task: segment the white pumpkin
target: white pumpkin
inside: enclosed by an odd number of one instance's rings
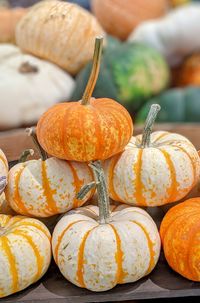
[[[76,196],[81,187],[93,180],[92,172],[91,171],[86,163],[71,162],[62,160],[53,157],[45,160],[31,160],[18,164],[11,168],[8,177],[8,184],[6,190],[6,198],[11,207],[18,213],[24,215],[29,215],[39,217],[46,217],[65,212],[71,209],[82,205],[91,197],[91,193],[88,193],[82,201],[77,201]]]
[[[37,122],[38,118],[51,106],[58,102],[68,100],[69,97],[74,87],[74,81],[72,77],[55,65],[51,63],[21,52],[20,49],[13,45],[5,44],[0,44],[0,93],[1,97],[0,104],[0,128],[18,127],[23,124],[30,125]]]
[[[1,149],[0,150],[0,196],[3,191],[5,187],[7,182],[8,168],[8,164],[7,159],[5,155]]]
[[[58,222],[53,232],[52,243],[53,254],[55,261],[64,277],[75,285],[94,291],[105,291],[110,289],[119,284],[134,282],[148,274],[152,271],[158,261],[160,250],[160,240],[158,231],[154,222],[147,212],[139,208],[129,207],[124,205],[118,206],[111,206],[112,211],[109,223],[101,224],[98,222],[99,216],[99,210],[97,206],[90,205],[69,212]]]
[[[50,233],[44,224],[37,220],[20,216],[15,216],[15,217],[4,215],[0,215],[0,278],[0,296],[1,298],[17,292],[27,287],[41,278],[47,270],[50,264],[51,254]]]
[[[200,3],[191,4],[185,5],[172,11],[164,17],[157,20],[148,21],[143,23],[136,28],[128,38],[129,41],[140,42],[144,42],[158,50],[161,54],[165,56],[170,65],[174,66],[178,64],[182,61],[184,57],[192,53],[196,52],[200,50],[200,39],[198,39],[200,30]]]

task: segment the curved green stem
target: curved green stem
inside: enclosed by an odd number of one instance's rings
[[[30,136],[31,136],[34,143],[37,149],[39,154],[40,154],[41,159],[44,161],[48,158],[48,155],[43,149],[39,143],[37,137],[36,133],[35,128],[27,128],[26,131],[29,137]]]
[[[152,104],[146,120],[145,122],[145,126],[143,132],[142,139],[141,148],[149,147],[150,143],[150,138],[152,131],[153,125],[156,119],[157,115],[161,108],[162,107],[158,104]]]
[[[90,100],[91,97],[99,74],[100,64],[102,51],[103,45],[103,37],[96,37],[95,42],[95,46],[93,58],[93,63],[91,72],[86,88],[82,98],[81,104],[84,105],[85,105],[89,104]]]
[[[34,154],[34,150],[32,149],[27,149],[23,151],[19,159],[18,163],[24,163],[24,162],[28,160],[26,159],[30,156],[33,156]]]

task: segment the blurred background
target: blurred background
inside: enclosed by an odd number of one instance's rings
[[[57,7],[56,0],[37,1],[31,0],[0,0],[0,131],[34,125],[44,111],[55,103],[67,101],[80,100],[83,94],[89,76],[95,36],[99,34],[105,34],[105,42],[100,72],[96,87],[92,96],[113,98],[126,107],[133,117],[135,123],[143,123],[151,103],[159,103],[163,109],[158,116],[157,122],[170,123],[177,123],[200,122],[200,1],[184,0],[88,0],[64,1],[62,6]]]

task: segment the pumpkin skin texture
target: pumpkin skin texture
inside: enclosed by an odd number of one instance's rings
[[[156,225],[150,216],[142,209],[125,206],[110,206],[114,210],[111,214],[111,222],[107,224],[98,224],[98,207],[90,205],[67,213],[57,224],[53,233],[52,242],[53,256],[61,272],[67,280],[80,287],[95,291],[105,291],[114,287],[118,284],[128,283],[136,281],[148,274],[152,271],[158,261],[160,250],[160,240]]]
[[[138,43],[125,43],[121,44],[113,39],[108,39],[108,44],[103,54],[99,76],[94,91],[93,96],[97,98],[108,97],[118,101],[120,103],[131,113],[137,111],[149,97],[159,93],[166,88],[169,82],[169,70],[164,58],[156,51],[150,47]],[[74,100],[79,100],[82,96],[91,68],[91,63],[89,63],[81,70],[76,79],[76,84],[71,97]]]
[[[176,82],[175,81],[176,86],[183,86],[181,87],[190,86],[200,86],[200,53],[196,53],[198,54],[194,54],[186,59],[181,66],[178,71]]]
[[[7,183],[8,169],[8,164],[7,159],[5,155],[1,149],[0,150],[0,196],[4,190]]]
[[[4,297],[17,292],[25,288],[34,283],[42,277],[50,265],[51,255],[50,233],[43,223],[35,219],[18,216],[13,217],[5,215],[0,215],[0,259],[1,257],[0,268],[1,277],[0,284],[0,297]]]
[[[133,132],[133,124],[130,116],[126,109],[113,100],[106,98],[99,99],[91,98],[89,105],[83,105],[79,102],[61,103],[56,105],[48,110],[40,119],[37,125],[37,137],[40,144],[46,152],[56,157],[63,159],[84,162],[98,159],[101,160],[105,159],[123,150],[127,143],[128,143]]]
[[[57,1],[44,1],[33,6],[25,17],[19,23],[16,30],[16,38],[17,44],[22,50],[33,54],[34,55],[50,61],[56,64],[67,71],[71,74],[75,75],[92,57],[95,37],[104,33],[101,27],[94,16],[79,6],[72,3]],[[53,44],[56,47],[52,47]]]
[[[3,129],[17,127],[24,125],[33,125],[45,111],[51,106],[56,103],[64,100],[68,100],[71,93],[74,87],[74,81],[71,76],[52,63],[48,62],[27,54],[23,54],[18,47],[8,44],[2,44],[0,47],[0,95],[2,96],[0,100],[0,129]],[[17,104],[16,101],[16,95],[17,97]]]
[[[24,215],[29,215],[37,217],[46,217],[65,212],[75,207],[80,206],[88,200],[93,192],[86,195],[84,199],[80,201],[76,200],[76,195],[82,186],[92,181],[93,177],[86,163],[67,162],[54,158],[49,158],[45,161],[39,160],[32,160],[22,163],[16,165],[10,170],[8,178],[8,184],[6,190],[6,198],[11,207],[18,213]]]
[[[14,215],[16,214],[10,206],[6,200],[5,193],[3,192],[0,196],[0,214],[10,215]]]
[[[136,123],[143,123],[149,110],[149,108],[152,104],[157,103],[162,107],[162,110],[158,116],[157,122],[161,123],[168,122],[200,122],[200,88],[194,87],[188,87],[190,88],[180,89],[180,88],[168,90],[160,95],[151,99],[141,108],[137,114],[136,119]]]
[[[17,24],[22,17],[27,13],[27,9],[21,8],[14,8],[16,9],[8,8],[0,8],[0,43],[9,43],[7,42],[14,43],[15,41],[15,29]]]
[[[121,39],[124,40],[127,38],[131,31],[135,29],[138,25],[145,20],[150,19],[154,19],[159,17],[165,14],[167,10],[167,0],[153,0],[149,1],[143,0],[125,1],[121,0],[92,0],[91,4],[92,6],[92,10],[103,27],[108,33]]]
[[[141,140],[141,135],[132,138],[126,148],[124,152],[109,159],[104,163],[104,167],[110,196],[113,200],[133,205],[144,206],[158,206],[177,201],[184,197],[194,186],[198,182],[200,171],[200,161],[197,150],[188,139],[178,134],[160,131],[152,133],[150,147],[140,148]]]
[[[200,197],[196,198],[193,198],[186,201],[177,205],[169,210],[165,216],[161,224],[160,230],[160,234],[163,246],[165,257],[170,267],[184,277],[190,280],[195,281],[200,281],[200,268],[199,261],[200,257],[199,244],[199,221]]]

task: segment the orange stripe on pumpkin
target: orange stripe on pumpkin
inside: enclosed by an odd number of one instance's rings
[[[165,132],[160,135],[153,141],[151,142],[153,143],[157,142],[165,137],[170,134],[169,132]]]
[[[15,230],[14,232],[13,230],[13,234],[20,236],[26,239],[27,243],[28,242],[32,249],[36,258],[37,266],[37,271],[32,282],[34,282],[38,280],[41,276],[43,268],[44,259],[45,258],[41,256],[38,248],[32,239],[31,236],[28,235],[22,231]]]
[[[76,208],[80,206],[81,202],[81,201],[76,198],[76,196],[80,190],[83,185],[83,180],[79,179],[78,175],[75,168],[73,167],[72,163],[68,162],[66,162],[70,168],[73,176],[74,182],[72,184],[75,188],[75,197],[73,201],[73,208]]]
[[[116,201],[120,201],[123,202],[121,198],[118,195],[115,190],[114,185],[114,174],[115,166],[116,166],[119,159],[121,155],[120,154],[115,156],[109,161],[111,161],[109,171],[109,175],[108,173],[109,181],[108,179],[109,184],[109,188],[111,195],[112,199]]]
[[[52,190],[50,186],[49,178],[47,176],[47,170],[46,163],[47,162],[43,161],[41,163],[42,182],[43,189],[43,193],[46,198],[47,207],[46,205],[46,207],[49,212],[53,215],[53,214],[57,214],[59,212],[55,201],[53,197],[53,196],[56,192],[56,190]]]
[[[96,226],[87,231],[83,237],[79,247],[78,254],[77,270],[76,275],[76,279],[79,284],[79,286],[84,288],[86,287],[84,281],[84,268],[83,270],[84,262],[84,252],[86,241],[88,237],[92,231],[93,230],[98,226]]]
[[[1,238],[0,236],[1,243],[1,247],[4,251],[9,263],[9,268],[11,277],[12,289],[13,292],[17,292],[19,289],[19,282],[18,273],[17,264],[15,258],[15,257],[12,252],[10,247],[10,243],[6,236],[2,236]]]
[[[25,215],[29,215],[27,207],[26,208],[25,203],[22,199],[20,195],[19,186],[21,176],[25,168],[23,165],[17,173],[14,180],[15,184],[14,187],[13,199],[15,204],[21,213]]]
[[[39,225],[35,223],[31,222],[22,222],[24,221],[20,222],[20,224],[17,224],[13,227],[17,227],[15,228],[20,227],[26,226],[29,227],[34,227],[39,230],[40,230],[50,241],[51,237],[45,229],[44,229]]]
[[[147,205],[145,197],[143,195],[143,190],[145,190],[144,186],[141,179],[142,163],[142,161],[143,149],[139,149],[138,156],[138,157],[135,164],[133,168],[135,176],[134,187],[135,187],[135,191],[134,196],[135,194],[136,203],[139,205],[145,206]]]
[[[148,245],[150,256],[149,265],[145,275],[147,275],[151,272],[155,265],[155,263],[154,259],[155,255],[153,247],[153,244],[148,233],[145,228],[141,223],[131,220],[130,222],[134,223],[140,227],[144,233],[148,243]]]
[[[115,227],[111,224],[109,224],[111,228],[112,228],[115,235],[116,240],[116,244],[117,248],[116,251],[115,258],[117,265],[116,280],[116,284],[124,283],[123,282],[124,278],[127,274],[123,271],[123,258],[124,254],[122,250],[121,244],[121,240],[117,231]]]
[[[160,150],[164,156],[167,164],[169,168],[171,179],[171,184],[167,190],[167,192],[169,196],[168,201],[171,202],[175,201],[178,193],[179,182],[178,184],[176,177],[176,173],[174,165],[172,161],[169,153],[162,149],[160,149]]]

